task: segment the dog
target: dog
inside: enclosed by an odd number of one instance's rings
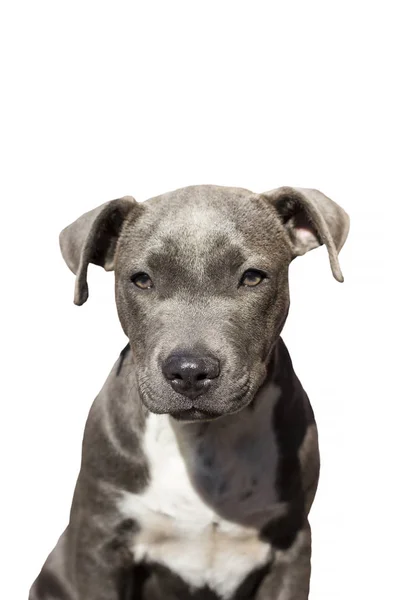
[[[69,523],[31,588],[29,600],[306,600],[309,596],[311,537],[308,515],[316,492],[319,475],[318,436],[312,408],[292,366],[289,355],[280,335],[289,310],[288,268],[292,259],[324,243],[335,279],[344,281],[337,257],[348,235],[349,218],[344,210],[318,190],[284,187],[260,195],[244,189],[206,185],[183,188],[139,203],[129,196],[110,201],[80,217],[59,234],[62,256],[76,277],[74,302],[81,306],[88,298],[87,270],[90,263],[115,271],[115,295],[119,318],[129,343],[119,357],[89,413],[84,435],[81,467],[73,499]]]

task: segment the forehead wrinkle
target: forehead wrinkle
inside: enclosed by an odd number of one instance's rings
[[[173,218],[160,222],[154,235],[152,246],[147,258],[148,262],[154,266],[162,265],[166,259],[170,263],[174,262],[179,270],[195,272],[197,277],[203,277],[209,263],[208,258],[212,259],[216,253],[220,254],[225,246],[226,250],[236,254],[243,237],[236,227],[234,223],[225,217],[211,207],[199,207],[187,206],[173,214]],[[231,249],[230,245],[236,247]]]
[[[162,245],[157,248],[153,248],[147,256],[147,263],[155,270],[164,270],[167,266],[169,273],[195,275],[198,279],[207,276],[218,276],[219,271],[227,272],[235,270],[246,261],[249,252],[229,236],[218,231],[202,239],[200,244],[198,238],[184,234],[178,239],[167,237],[163,238]]]

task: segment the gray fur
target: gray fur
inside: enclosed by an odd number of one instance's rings
[[[254,549],[268,543],[273,552],[263,568],[248,574],[228,599],[251,598],[259,600],[306,600],[309,587],[311,542],[307,518],[318,484],[319,462],[317,431],[309,401],[295,374],[280,336],[289,308],[288,267],[291,259],[324,242],[327,247],[333,274],[339,281],[343,279],[337,257],[348,233],[348,216],[339,206],[318,191],[284,187],[259,195],[244,189],[194,185],[139,203],[129,196],[106,203],[70,224],[60,235],[61,251],[70,269],[76,274],[75,303],[80,305],[88,299],[87,270],[90,262],[115,271],[115,290],[118,315],[131,347],[117,361],[89,414],[84,437],[81,468],[73,500],[69,525],[45,564],[30,593],[30,600],[155,600],[159,598],[221,598],[221,586],[194,590],[188,574],[171,572],[164,565],[135,563],[135,541],[146,533],[139,515],[122,516],[121,498],[132,498],[133,506],[153,488],[152,465],[145,446],[150,413],[168,415],[192,487],[203,504],[213,510],[217,521],[254,529]],[[175,351],[218,357],[220,375],[208,381],[206,392],[192,399],[174,389],[161,370],[165,360]],[[239,285],[242,274],[249,269],[260,269],[268,276],[255,288]],[[150,289],[139,289],[132,281],[133,273],[148,272],[154,284]],[[172,477],[168,492],[173,494],[177,483]],[[210,531],[218,548],[218,529]]]

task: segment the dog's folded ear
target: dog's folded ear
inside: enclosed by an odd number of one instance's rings
[[[347,238],[350,220],[347,214],[339,205],[317,190],[300,188],[282,187],[263,194],[263,195],[276,210],[289,236],[292,247],[293,257],[301,255],[323,244],[327,246],[332,272],[337,281],[343,282],[343,277],[338,259],[338,255]]]
[[[143,207],[130,196],[125,197],[107,202],[96,208],[84,214],[63,230],[60,234],[60,246],[63,257],[71,271],[76,275],[74,303],[81,306],[88,298],[87,272],[89,263],[102,266],[107,272],[114,269],[114,256],[120,232],[123,224],[128,215],[135,211],[139,212]]]

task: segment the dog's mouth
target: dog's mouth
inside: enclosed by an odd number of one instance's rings
[[[193,407],[188,409],[173,411],[169,413],[172,417],[178,421],[186,421],[190,422],[199,421],[210,421],[218,418],[224,415],[222,413],[205,410],[201,410],[197,408]]]
[[[204,406],[188,405],[184,406],[164,407],[157,406],[153,404],[145,403],[148,409],[156,414],[168,414],[177,421],[184,422],[212,421],[235,413],[240,411],[252,401],[253,395],[247,392],[235,398],[236,402],[228,407],[225,406],[218,410],[209,409]]]

